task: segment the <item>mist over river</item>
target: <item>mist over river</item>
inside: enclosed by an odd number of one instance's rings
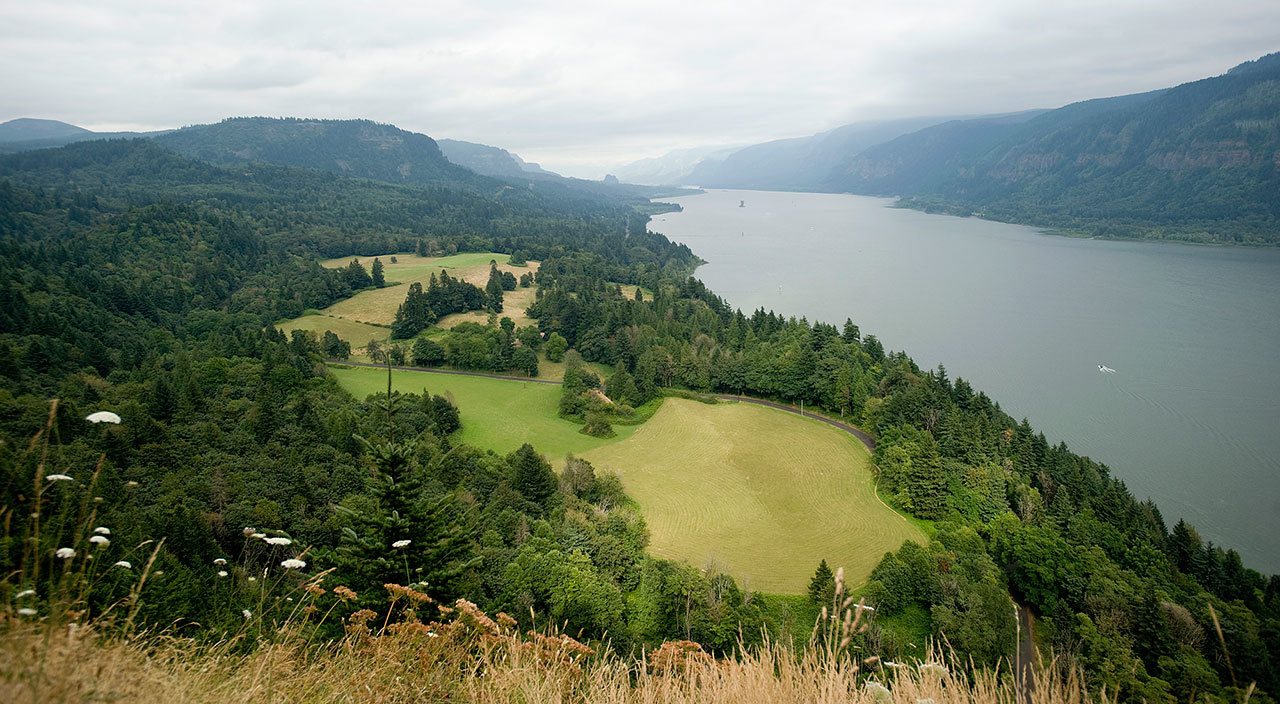
[[[1138,498],[1154,497],[1170,527],[1182,516],[1194,524],[1205,539],[1240,551],[1247,565],[1266,572],[1280,572],[1280,260],[1280,250],[1073,239],[1043,235],[1033,228],[891,208],[891,200],[847,195],[710,190],[705,194],[662,200],[679,203],[685,211],[654,216],[650,228],[688,246],[708,263],[696,273],[710,288],[747,313],[759,307],[838,324],[849,318],[892,350],[904,350],[926,369],[945,363],[950,378],[964,377],[1017,418],[1026,417],[1050,439],[1107,464]],[[1099,364],[1117,371],[1100,374]]]

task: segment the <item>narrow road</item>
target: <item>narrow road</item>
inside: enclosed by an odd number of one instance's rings
[[[779,402],[737,395],[723,394],[713,394],[716,398],[760,405],[801,415],[807,418],[811,418],[843,430],[853,435],[863,443],[869,450],[874,451],[876,446],[874,438],[862,430],[848,423],[817,414],[802,411],[797,407]]]
[[[1035,646],[1034,630],[1035,626],[1034,617],[1029,607],[1015,604],[1019,621],[1019,632],[1020,638],[1017,646],[1018,658],[1016,677],[1021,691],[1022,701],[1030,703],[1034,692],[1034,674],[1039,664],[1038,652]]]
[[[715,398],[764,406],[787,412],[798,414],[828,424],[852,434],[870,450],[874,451],[876,444],[874,438],[862,430],[850,424],[821,415],[802,411],[796,407],[779,402],[745,396],[728,394],[712,394]],[[559,385],[560,381],[539,378],[460,370],[393,365],[391,369],[399,371],[425,372],[537,383]],[[329,359],[329,363],[358,367],[386,369],[387,365],[383,364],[345,360]]]

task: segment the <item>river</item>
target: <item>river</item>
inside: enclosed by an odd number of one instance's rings
[[[838,324],[849,318],[893,350],[904,350],[926,369],[944,364],[951,378],[964,377],[1017,418],[1026,417],[1054,443],[1064,441],[1075,451],[1107,464],[1138,498],[1154,498],[1170,527],[1182,516],[1195,525],[1205,539],[1238,550],[1251,568],[1280,573],[1280,288],[1280,250],[1075,239],[1046,235],[1027,227],[892,208],[890,200],[847,195],[712,190],[704,194],[664,200],[679,203],[684,211],[655,216],[649,228],[687,245],[708,262],[696,273],[710,288],[747,313],[759,307]],[[1099,373],[1100,364],[1116,373]]]

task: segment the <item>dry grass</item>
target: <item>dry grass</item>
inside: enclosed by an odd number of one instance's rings
[[[294,330],[306,330],[316,333],[317,338],[321,338],[326,330],[332,331],[342,339],[350,343],[354,354],[361,354],[364,347],[368,345],[369,341],[375,339],[384,342],[389,338],[390,332],[389,328],[372,325],[322,314],[313,314],[277,323],[276,327],[287,335]]]
[[[380,289],[366,290],[324,309],[323,314],[333,317],[385,326],[393,322],[398,307],[404,302],[409,285],[415,281],[427,285],[432,274],[437,274],[446,269],[451,277],[459,278],[483,288],[488,281],[490,260],[497,261],[499,270],[512,272],[518,278],[523,273],[536,273],[540,262],[528,262],[527,267],[509,265],[509,255],[493,253],[467,253],[445,257],[421,257],[411,254],[397,254],[395,263],[390,262],[391,255],[379,256],[384,265],[384,275],[387,281],[397,283]],[[511,317],[519,327],[530,323],[524,312],[525,308],[532,303],[534,287],[505,292],[503,316]],[[335,268],[347,265],[351,257],[320,262],[326,268]],[[441,322],[441,327],[449,327],[464,319],[447,316]],[[472,313],[470,318],[482,322],[487,320],[487,313]],[[374,257],[360,257],[367,270],[371,265]]]
[[[658,659],[629,660],[610,655],[594,656],[574,640],[558,636],[520,635],[508,626],[460,620],[445,624],[400,624],[375,635],[355,627],[342,642],[311,646],[291,632],[244,655],[230,642],[207,645],[157,636],[129,640],[105,637],[87,628],[28,626],[9,622],[0,626],[0,701],[14,703],[108,701],[229,704],[256,702],[573,702],[609,704],[678,704],[701,702],[855,704],[876,702],[992,704],[1017,701],[1011,679],[986,671],[970,675],[932,664],[892,668],[827,657],[815,649],[799,655],[774,644],[733,659],[715,660],[680,648],[660,666]],[[1075,704],[1091,701],[1077,677],[1044,670],[1037,675],[1034,701],[1046,704]]]

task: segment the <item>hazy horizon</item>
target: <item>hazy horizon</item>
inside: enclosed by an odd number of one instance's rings
[[[398,6],[370,11],[338,3],[220,4],[121,2],[109,7],[65,0],[0,8],[0,89],[7,96],[0,121],[21,117],[56,119],[98,131],[166,129],[245,115],[373,119],[432,136],[496,145],[565,175],[598,178],[621,165],[674,150],[718,144],[746,144],[812,134],[852,122],[936,115],[998,113],[1058,106],[1084,99],[1146,91],[1215,75],[1279,48],[1273,28],[1280,25],[1280,4],[1267,0],[1235,0],[1211,5],[1181,0],[1155,6],[1137,1],[1076,3],[1072,6],[1028,7],[1025,3],[921,0],[888,8],[832,3],[780,8],[764,3],[658,4],[634,11],[550,1],[539,5],[446,3],[428,8]]]

